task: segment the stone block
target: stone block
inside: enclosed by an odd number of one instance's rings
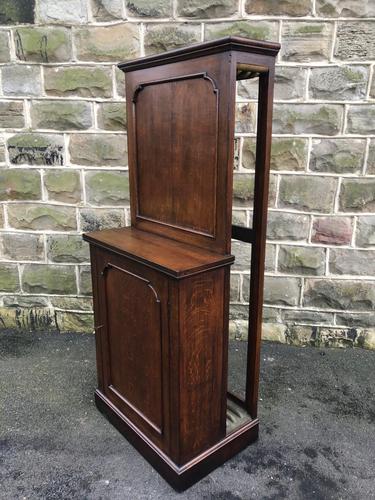
[[[128,16],[143,17],[151,17],[155,18],[170,17],[172,16],[172,3],[168,0],[126,0],[126,8]]]
[[[313,98],[323,100],[360,100],[366,97],[367,84],[369,75],[369,71],[368,67],[360,66],[333,66],[335,67],[312,68],[309,83],[309,93]]]
[[[309,166],[311,171],[334,173],[358,173],[362,172],[366,143],[363,139],[330,138],[328,139],[314,139],[312,142],[312,147]]]
[[[250,270],[251,248],[251,244],[237,240],[232,240],[232,245],[231,252],[235,257],[235,261],[232,267],[233,270]]]
[[[287,328],[286,335],[286,343],[297,346],[305,346],[314,345],[316,328],[311,326],[303,325],[294,325],[296,326],[291,326]]]
[[[232,222],[234,225],[243,226],[247,226],[247,211],[245,210],[232,209]]]
[[[369,328],[371,329],[362,330],[358,336],[359,337],[355,340],[357,341],[357,345],[366,349],[375,349],[375,328]]]
[[[271,170],[299,171],[305,170],[307,159],[307,139],[287,138],[275,138],[272,141],[270,165]]]
[[[0,291],[5,292],[16,292],[20,290],[19,279],[18,268],[16,264],[0,263]]]
[[[232,267],[233,271],[234,270],[250,271],[251,251],[251,245],[245,242],[237,240],[232,240],[232,247],[231,252],[235,257],[235,261]],[[267,244],[266,248],[265,269],[273,271],[275,268],[275,261],[276,249],[275,245]]]
[[[375,246],[375,214],[370,216],[359,216],[357,221],[356,242],[356,246],[364,247]]]
[[[348,114],[347,119],[347,133],[362,134],[375,134],[375,106],[371,104],[366,105],[353,105],[349,106]]]
[[[319,328],[319,336],[315,340],[314,345],[317,347],[330,347],[339,348],[354,347],[358,334],[354,329],[342,328],[334,328],[330,327],[328,328]]]
[[[311,0],[304,0],[297,2],[293,0],[246,0],[245,7],[245,12],[248,14],[258,15],[287,16],[306,16],[311,14],[312,6]]]
[[[33,331],[43,333],[48,332],[57,331],[53,309],[46,307],[38,308],[40,307],[14,308],[5,307],[0,309],[0,314],[2,321],[2,325],[7,329],[17,329],[18,331],[29,332]]]
[[[65,333],[71,332],[76,333],[94,333],[94,319],[93,314],[61,311],[56,311],[56,323],[60,332]]]
[[[3,208],[4,207],[0,206],[0,228],[3,228],[4,226],[4,213]]]
[[[375,141],[373,138],[370,142],[368,155],[367,162],[367,166],[366,173],[369,174],[375,174]]]
[[[79,271],[79,288],[80,294],[87,295],[91,295],[92,293],[92,284],[91,271],[90,266],[80,266]]]
[[[90,260],[88,243],[84,242],[81,235],[65,235],[57,234],[55,235],[51,235],[47,237],[47,256],[49,260],[54,262],[75,263],[89,262]]]
[[[87,4],[86,0],[44,0],[39,3],[39,15],[38,15],[40,22],[48,24],[53,23],[66,24],[77,24],[86,23],[88,20]]]
[[[60,296],[50,296],[49,299],[53,307],[56,309],[80,311],[87,311],[92,312],[93,308],[93,303],[92,298],[88,297],[82,297]]]
[[[75,40],[77,52],[77,58],[82,61],[100,61],[107,62],[112,61],[117,62],[136,57],[139,55],[139,32],[138,27],[134,24],[125,23],[127,24],[116,24],[108,26],[88,27],[77,29],[75,36]]]
[[[125,226],[125,217],[124,210],[120,209],[102,209],[99,208],[95,209],[80,209],[80,224],[82,231],[86,232],[99,230],[111,228],[116,228]]]
[[[334,280],[322,279],[307,279],[305,283],[305,288],[303,302],[305,306],[343,310],[375,310],[375,282],[367,281]]]
[[[114,21],[112,20],[122,19],[123,15],[123,4],[122,0],[91,0],[91,8],[92,14],[95,20],[99,22]]]
[[[305,94],[306,80],[306,68],[296,67],[276,67],[274,96],[275,100],[303,99]]]
[[[305,62],[328,61],[330,55],[333,29],[333,24],[324,22],[283,22],[282,39],[280,55],[282,59],[286,61]]]
[[[229,312],[229,318],[232,319],[248,319],[249,309],[249,308],[248,304],[236,304],[230,303]]]
[[[34,26],[32,27],[21,27],[16,30],[14,34],[16,49],[16,55],[18,59],[24,61],[49,63],[58,62],[65,62],[70,60],[72,56],[71,39],[70,29],[60,27],[44,27]]]
[[[265,267],[266,271],[273,271],[275,270],[276,258],[276,245],[268,244],[266,246],[265,263]]]
[[[286,334],[287,326],[279,323],[262,323],[262,332],[261,337],[263,341],[268,341],[284,343],[286,342]]]
[[[41,88],[41,69],[37,66],[15,65],[17,66],[4,66],[1,72],[1,75],[3,94],[13,96],[33,96],[40,95],[42,91]]]
[[[326,313],[318,311],[311,311],[304,309],[298,309],[300,310],[292,309],[286,309],[282,311],[283,322],[291,324],[307,323],[312,324],[323,323],[328,324],[332,324],[334,321],[334,313]]]
[[[342,326],[348,326],[352,328],[367,327],[375,327],[375,315],[372,313],[353,313],[349,314],[345,312],[346,313],[336,313],[336,321],[337,325]]]
[[[25,261],[29,260],[34,261],[43,260],[44,256],[44,249],[43,236],[38,234],[22,233],[0,233],[0,253],[4,259]]]
[[[350,245],[353,230],[352,221],[349,217],[337,217],[333,216],[331,217],[314,217],[311,241],[314,243],[321,243],[331,245]]]
[[[231,273],[230,280],[230,301],[233,302],[238,302],[240,299],[240,275]]]
[[[150,24],[146,26],[144,37],[144,47],[146,55],[163,52],[168,50],[186,46],[200,41],[200,25],[196,24],[164,24]]]
[[[71,136],[69,148],[70,152],[71,162],[75,164],[91,166],[93,165],[114,166],[127,166],[127,139],[125,135],[97,134],[76,134]]]
[[[375,275],[375,252],[368,250],[342,249],[336,248],[338,249],[331,249],[329,256],[329,271],[331,274],[348,275],[355,275],[370,276]]]
[[[300,175],[284,175],[281,179],[279,193],[279,206],[282,207],[305,211],[328,212],[333,210],[337,181],[331,177],[323,177]]]
[[[292,246],[280,246],[278,260],[278,270],[284,273],[308,275],[323,275],[325,271],[325,250],[321,248],[315,248]]]
[[[7,144],[9,157],[11,164],[44,165],[63,165],[65,160],[64,139],[62,135],[51,135],[31,133],[23,133],[14,135],[8,139]]]
[[[110,68],[81,66],[64,66],[56,67],[44,68],[44,78],[46,94],[54,96],[69,96],[74,95],[84,97],[112,97],[112,77]]]
[[[222,22],[216,23],[209,23],[205,24],[205,40],[210,40],[226,36],[236,35],[254,39],[276,41],[278,40],[278,23],[269,21],[261,21],[247,20],[245,21]]]
[[[373,22],[359,21],[338,22],[335,49],[334,54],[337,59],[344,60],[354,60],[358,61],[365,60],[371,60],[375,58],[375,26]]]
[[[297,306],[299,302],[301,284],[301,280],[293,277],[271,276],[265,276],[264,295],[264,303],[291,306]]]
[[[91,111],[91,107],[90,103],[81,101],[54,101],[45,100],[41,101],[32,101],[31,114],[33,128],[63,130],[80,130],[89,128],[92,124]]]
[[[73,204],[80,202],[82,197],[81,188],[80,172],[79,171],[64,169],[59,169],[55,170],[48,170],[44,176],[44,182],[45,188],[48,194],[48,199],[51,201],[56,201]]]
[[[249,303],[250,295],[250,278],[248,274],[247,275],[243,275],[242,290],[242,300],[246,302],[247,304]]]
[[[0,163],[4,163],[5,161],[5,145],[3,141],[1,139],[0,142]]]
[[[241,320],[231,320],[229,323],[229,339],[231,340],[242,341],[246,341],[248,337],[248,330],[247,321]]]
[[[347,212],[372,212],[375,208],[375,179],[371,178],[367,179],[343,179],[339,198],[340,210]]]
[[[63,294],[77,294],[76,284],[75,266],[66,266],[46,264],[25,264],[22,274],[22,286],[23,290],[29,293],[40,293]]]
[[[122,171],[91,171],[86,173],[86,190],[88,203],[94,205],[121,205],[129,203],[129,187],[128,172]]]
[[[3,297],[3,303],[5,307],[12,308],[41,308],[48,307],[49,303],[48,299],[45,297],[36,296],[14,295],[8,295]]]
[[[9,226],[18,229],[70,231],[77,229],[76,218],[76,209],[73,207],[67,207],[55,205],[42,204],[20,204],[22,203],[8,205],[8,212]]]
[[[343,107],[338,104],[283,104],[279,103],[274,105],[273,128],[273,132],[279,134],[310,134],[335,135],[340,132],[343,115]]]
[[[372,79],[370,88],[370,92],[369,93],[372,98],[375,98],[375,76],[373,72]]]
[[[310,216],[293,213],[270,211],[268,215],[267,234],[267,238],[270,240],[283,240],[306,241],[309,233],[310,221]]]
[[[125,103],[121,102],[104,102],[98,104],[98,127],[105,130],[112,130],[117,131],[126,130],[127,126],[127,120]]]
[[[25,125],[24,111],[23,102],[21,101],[11,100],[13,101],[0,101],[0,128],[23,128]]]
[[[279,322],[280,320],[280,309],[273,307],[263,307],[263,321],[266,322]]]
[[[253,133],[256,131],[257,119],[257,105],[254,103],[240,103],[236,105],[235,116],[235,133]]]
[[[254,198],[254,175],[245,173],[235,173],[233,177],[233,204],[236,206],[243,206],[245,205],[248,209],[252,206]],[[269,192],[269,206],[273,206],[275,202],[276,194],[276,180],[275,176],[271,175],[270,177]]]
[[[317,13],[323,17],[375,17],[375,6],[372,0],[317,0],[316,7]]]
[[[9,36],[10,34],[8,30],[1,30],[0,33],[0,63],[5,63],[10,61],[10,55]]]
[[[23,24],[30,23],[34,23],[34,18],[35,0],[2,0],[0,7],[0,25],[11,25],[20,23]]]
[[[238,2],[235,0],[178,0],[177,9],[177,15],[186,18],[196,18],[203,19],[220,18],[232,16],[238,12]]]
[[[119,97],[125,97],[125,76],[124,72],[119,69],[120,68],[115,67],[116,90]]]
[[[0,168],[0,200],[33,200],[41,198],[41,183],[40,174],[37,170],[17,169]]]
[[[236,170],[234,171],[239,170],[239,157],[240,153],[241,139],[237,137],[235,137],[234,142],[234,148],[233,165],[233,169]]]

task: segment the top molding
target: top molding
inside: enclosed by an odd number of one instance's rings
[[[228,36],[222,38],[206,42],[194,44],[181,48],[128,61],[118,64],[118,66],[122,71],[127,72],[175,62],[191,58],[198,57],[228,51],[235,51],[248,52],[260,54],[267,56],[275,57],[280,49],[280,44],[275,42],[262,41],[236,36]]]

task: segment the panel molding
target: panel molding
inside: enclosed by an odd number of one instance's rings
[[[209,81],[212,85],[214,94],[218,94],[219,90],[216,86],[216,84],[213,78],[209,76],[207,72],[197,72],[199,73],[194,73],[165,78],[163,79],[152,80],[143,82],[137,85],[134,90],[132,100],[133,103],[136,103],[139,94],[145,87],[165,83],[169,83],[174,81],[185,80],[189,79],[202,78]]]
[[[136,222],[148,224],[151,226],[158,227],[158,232],[163,232],[163,227],[167,231],[172,231],[175,238],[181,241],[186,241],[182,235],[189,234],[199,239],[197,243],[207,239],[213,242],[217,237],[217,218],[218,200],[217,195],[219,170],[218,155],[219,133],[219,90],[214,79],[209,75],[207,71],[202,72],[191,73],[141,82],[134,89],[131,100],[132,102],[132,118],[133,130],[137,131],[137,110],[136,105],[142,91],[148,87],[168,83],[190,80],[202,79],[211,85],[213,95],[215,96],[215,122],[214,126],[215,134],[215,145],[213,193],[214,193],[212,230],[207,231],[171,222],[165,221],[146,215],[140,214],[139,185],[139,177],[138,153],[139,145],[136,136],[138,135],[133,133],[134,164],[134,169],[136,173],[133,178],[134,186],[133,190],[134,194],[134,216]]]

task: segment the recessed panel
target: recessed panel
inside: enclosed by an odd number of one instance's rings
[[[106,270],[106,285],[110,371],[110,382],[109,389],[124,402],[124,414],[128,413],[129,408],[155,430],[160,433],[162,428],[162,375],[161,350],[162,336],[160,302],[156,291],[150,282],[143,278],[118,267],[109,265]]]
[[[138,203],[136,216],[184,230],[201,233],[214,237],[216,221],[217,145],[218,126],[217,121],[218,92],[213,81],[204,74],[198,74],[164,81],[154,82],[139,86],[134,99],[134,111],[136,135],[137,193]]]

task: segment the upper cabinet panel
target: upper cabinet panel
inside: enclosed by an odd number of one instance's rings
[[[232,228],[232,203],[236,77],[262,74],[264,82],[272,72],[279,45],[236,37],[226,37],[221,39],[197,44],[184,48],[123,63],[118,66],[125,72],[128,127],[128,145],[130,188],[131,224],[136,228],[226,255],[230,253]],[[258,163],[267,164],[269,155],[269,148],[258,148],[261,153]],[[271,92],[263,91],[263,103],[270,101]],[[270,123],[267,130],[271,131]]]
[[[214,239],[216,235],[217,152],[218,134],[218,108],[219,92],[213,79],[205,71],[140,83],[136,88],[133,97],[133,105],[135,138],[136,189],[138,202],[136,209],[137,218],[152,221],[184,231],[197,232]]]

